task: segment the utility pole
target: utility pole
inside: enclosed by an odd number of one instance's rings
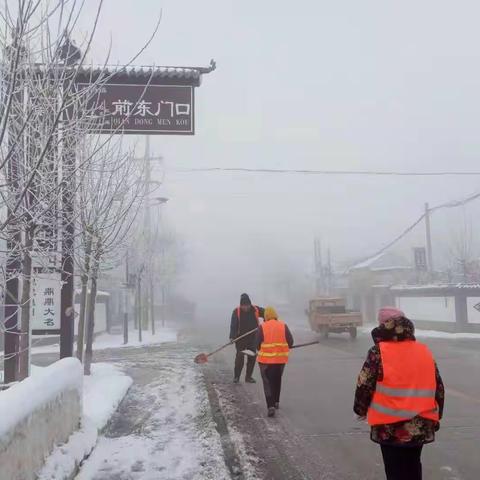
[[[425,203],[425,216],[426,238],[426,247],[428,267],[429,274],[431,279],[433,279],[434,271],[433,255],[432,248],[431,234],[430,215],[429,203]]]
[[[142,272],[140,272],[138,276],[137,287],[137,297],[138,305],[137,303],[138,321],[138,336],[139,342],[142,342],[142,323],[143,319],[142,310],[143,305],[142,298],[142,291],[141,284]]]
[[[321,296],[324,292],[324,281],[322,261],[321,243],[320,238],[316,237],[314,239],[314,265],[315,279],[315,283],[316,297]]]
[[[332,267],[331,256],[331,252],[330,248],[328,248],[327,253],[327,293],[328,295],[332,295],[333,287],[333,276]]]
[[[146,245],[147,255],[150,256],[152,252],[151,212],[151,168],[150,145],[150,135],[145,135],[145,154],[144,158],[145,162],[145,200],[146,204],[145,215],[145,225]],[[148,326],[148,317],[150,316],[152,332],[153,335],[155,332],[155,325],[153,301],[153,269],[151,261],[146,273],[146,278],[148,282],[145,291],[145,297],[147,301],[145,303],[145,316]]]

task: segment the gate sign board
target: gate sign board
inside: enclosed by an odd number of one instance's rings
[[[416,247],[418,248],[414,248],[414,255],[415,267],[417,271],[426,271],[427,269],[427,265],[426,248],[424,247]]]
[[[61,281],[60,274],[56,273],[34,273],[32,280],[32,295],[31,308],[32,332],[34,335],[47,334],[59,334],[60,330],[61,288]]]
[[[89,127],[93,132],[107,134],[117,133],[122,134],[173,134],[194,135],[194,87],[186,85],[158,85],[107,83],[100,86],[87,107],[89,117],[92,121]],[[79,91],[92,86],[87,83],[77,83]]]

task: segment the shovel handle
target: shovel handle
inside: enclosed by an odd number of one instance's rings
[[[314,341],[301,344],[294,345],[291,347],[292,349],[297,348],[308,346],[316,344],[317,344],[321,343],[317,340],[318,341]]]
[[[208,357],[218,352],[240,340],[252,334],[257,331],[257,328],[255,328],[244,334],[243,334],[227,343],[223,345],[217,349],[207,354],[207,358]]]

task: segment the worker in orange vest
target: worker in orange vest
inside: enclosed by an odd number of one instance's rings
[[[264,323],[259,325],[256,340],[258,352],[258,362],[262,378],[269,417],[275,416],[275,410],[279,408],[279,404],[283,371],[288,361],[289,351],[294,342],[293,337],[287,325],[278,319],[277,313],[273,307],[266,307],[264,313]]]
[[[387,480],[422,480],[421,454],[423,445],[434,441],[436,432],[439,428],[444,406],[444,385],[432,354],[428,347],[415,339],[413,322],[407,319],[402,311],[392,307],[381,308],[378,316],[379,326],[371,332],[375,345],[369,350],[367,358],[358,378],[355,396],[354,411],[362,419],[366,418],[371,428],[371,439],[381,446]]]

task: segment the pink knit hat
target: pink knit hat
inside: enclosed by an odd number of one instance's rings
[[[405,313],[400,310],[394,307],[384,307],[379,310],[378,315],[378,321],[380,325],[385,323],[386,322],[391,319],[405,317]]]

